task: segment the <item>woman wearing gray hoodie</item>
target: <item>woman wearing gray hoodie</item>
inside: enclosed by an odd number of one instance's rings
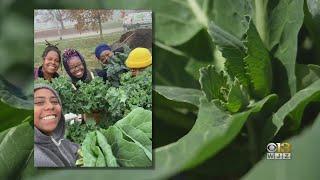
[[[44,84],[35,84],[34,91],[34,124],[35,130],[34,143],[34,153],[35,167],[74,167],[77,157],[77,150],[79,149],[79,145],[72,142],[66,139],[64,139],[65,123],[64,117],[62,111],[61,101],[57,92],[53,88],[48,85]]]

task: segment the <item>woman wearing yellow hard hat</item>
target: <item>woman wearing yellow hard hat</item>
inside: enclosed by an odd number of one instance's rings
[[[129,53],[128,57],[125,62],[126,66],[131,69],[132,75],[135,76],[141,71],[146,68],[152,64],[152,56],[150,52],[147,48],[143,48],[139,47],[134,49]]]

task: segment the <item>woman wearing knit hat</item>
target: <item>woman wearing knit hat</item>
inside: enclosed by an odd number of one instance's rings
[[[150,52],[147,48],[143,48],[139,47],[134,49],[129,53],[129,55],[125,62],[126,66],[131,69],[132,75],[135,76],[141,71],[143,71],[143,70],[151,65],[152,65],[152,56]]]
[[[79,145],[72,142],[64,138],[65,126],[65,120],[62,111],[61,101],[58,94],[51,86],[44,84],[35,84],[34,93],[34,125],[35,129],[34,140],[34,157],[35,162],[34,163],[36,167],[74,167],[77,157],[77,150],[79,149]]]
[[[70,77],[74,86],[80,80],[84,82],[89,82],[94,78],[93,73],[88,70],[86,64],[86,63],[83,57],[77,50],[73,49],[66,49],[63,54],[62,56],[63,58],[63,65],[67,73]]]
[[[103,44],[99,44],[96,48],[95,51],[95,55],[96,57],[101,63],[106,64],[108,63],[109,58],[113,56],[115,54],[112,51],[110,46],[104,43],[101,43]]]
[[[57,45],[53,45],[47,41],[46,42],[47,47],[45,49],[42,54],[43,64],[39,67],[34,69],[34,78],[37,79],[40,77],[50,81],[53,78],[59,77],[59,74],[57,72],[61,62],[61,52],[58,48]]]

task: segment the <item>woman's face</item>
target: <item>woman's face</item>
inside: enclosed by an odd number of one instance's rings
[[[136,76],[144,69],[133,68],[131,70],[130,68],[132,75],[132,76]]]
[[[59,63],[60,65],[59,57],[58,53],[54,51],[49,51],[44,59],[43,66],[43,71],[47,73],[48,74],[53,74],[57,72],[58,71]]]
[[[68,67],[69,65],[70,72],[73,76],[77,78],[81,78],[83,76],[84,72],[84,68],[83,64],[80,59],[79,57],[72,57],[68,62]]]
[[[100,60],[103,64],[107,64],[108,63],[108,59],[113,56],[113,52],[109,50],[104,50],[100,55],[99,61]]]
[[[61,106],[59,103],[58,99],[51,90],[44,88],[35,91],[34,96],[34,126],[38,128],[39,130],[48,135],[51,135],[52,133],[56,128],[58,124],[61,117]]]

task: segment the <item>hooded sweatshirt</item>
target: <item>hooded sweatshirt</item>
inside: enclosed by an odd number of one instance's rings
[[[79,145],[72,142],[64,138],[65,124],[65,119],[62,113],[59,123],[54,131],[51,136],[49,136],[40,131],[38,128],[34,127],[35,131],[34,140],[34,161],[35,167],[71,167],[75,166],[75,164],[77,157],[77,150],[79,149]],[[53,92],[58,99],[60,105],[62,104],[57,92],[53,88],[48,85],[44,84],[35,84],[34,92],[38,89],[46,88]]]

